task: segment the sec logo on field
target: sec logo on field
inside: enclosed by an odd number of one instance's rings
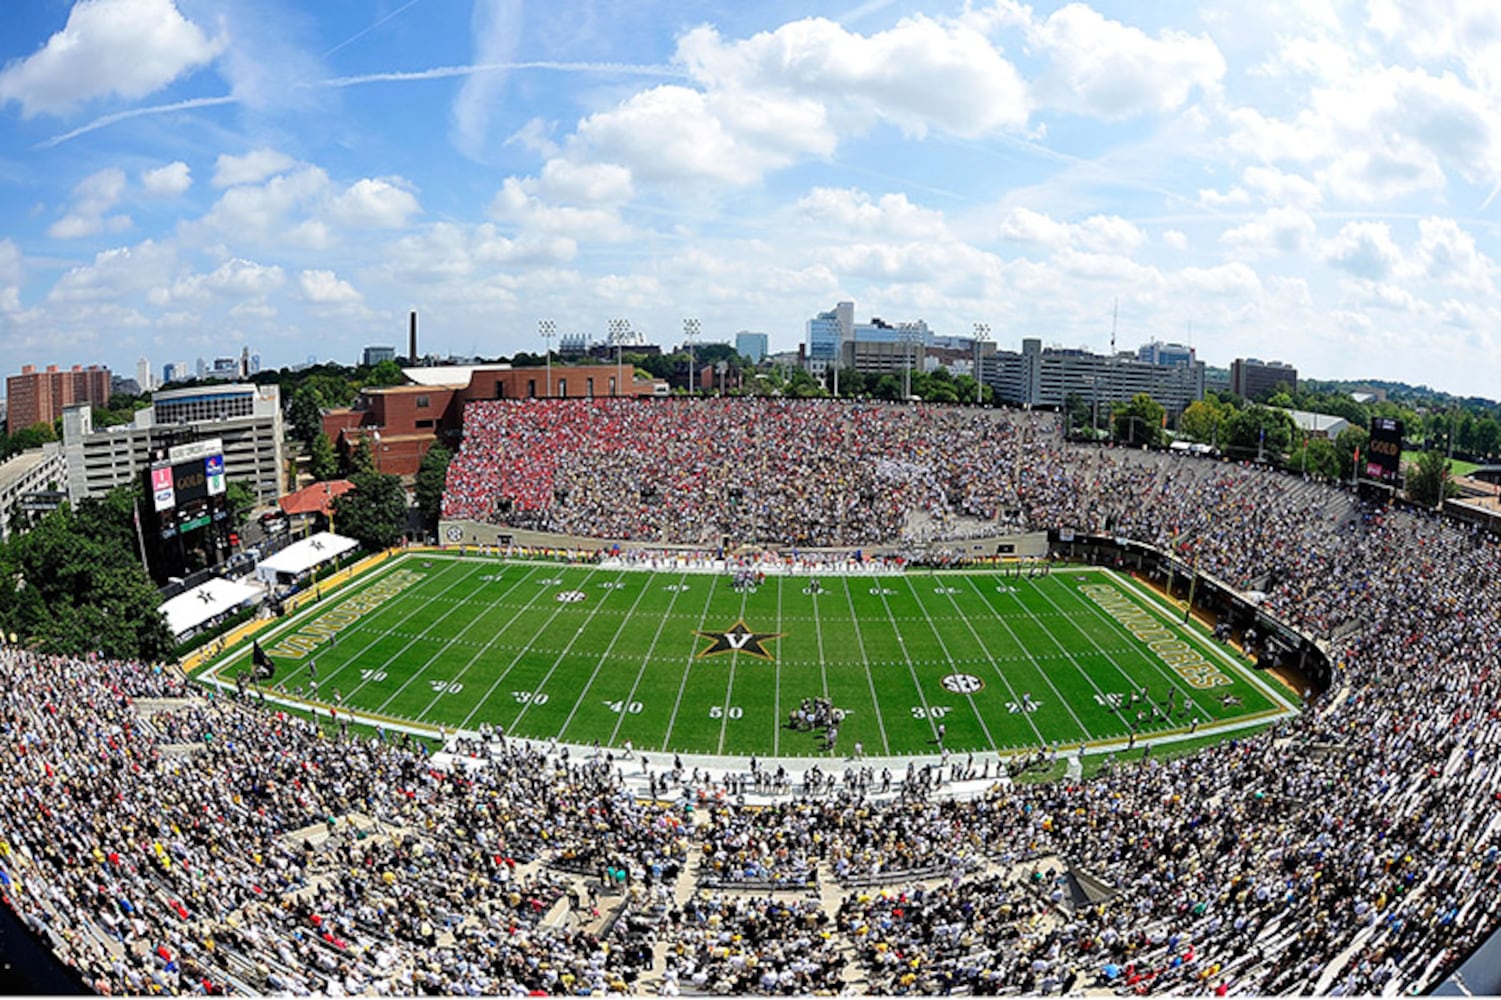
[[[563,603],[573,603],[585,600],[587,595],[583,592],[574,590],[572,591],[562,591],[556,594],[556,600]]]
[[[964,694],[974,693],[984,688],[984,682],[978,677],[968,674],[952,674],[943,677],[940,682],[945,689],[953,693]]]
[[[446,536],[449,541],[454,542],[460,541],[463,536],[462,529],[456,525],[451,525],[446,530]]]

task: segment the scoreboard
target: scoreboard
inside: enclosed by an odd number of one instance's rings
[[[222,440],[212,439],[179,445],[160,451],[144,474],[149,514],[142,521],[153,576],[161,580],[220,563],[228,554],[228,510],[224,498],[226,486]]]
[[[1373,417],[1371,421],[1367,459],[1364,471],[1367,478],[1395,485],[1400,479],[1400,468],[1404,427],[1401,420],[1385,417]]]

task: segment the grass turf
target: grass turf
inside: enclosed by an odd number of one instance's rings
[[[975,572],[820,578],[817,593],[806,576],[771,576],[752,591],[735,591],[728,576],[674,571],[655,572],[413,553],[390,562],[259,636],[278,668],[274,683],[307,697],[315,661],[319,702],[331,702],[337,688],[347,708],[377,717],[471,730],[484,721],[517,736],[680,752],[771,756],[848,755],[858,740],[868,756],[934,753],[942,745],[959,753],[1126,740],[1186,731],[1199,718],[1201,731],[1285,712],[1289,707],[1266,682],[1133,580],[1100,569],[1072,570],[1034,578]],[[1170,629],[1226,681],[1211,689],[1195,689],[1083,589],[1106,585]],[[788,728],[788,714],[813,697],[827,697],[846,714],[834,750],[817,733]],[[250,667],[243,646],[208,664],[205,675],[227,680]],[[1170,717],[1160,710],[1171,689],[1178,693]],[[1143,687],[1157,707],[1128,699]],[[733,631],[741,621],[751,637]]]

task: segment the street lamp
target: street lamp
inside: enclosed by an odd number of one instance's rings
[[[975,353],[974,377],[976,381],[976,406],[982,402],[982,392],[983,384],[980,377],[981,367],[981,343],[989,341],[990,329],[989,324],[981,323],[973,324]]]
[[[551,351],[550,344],[552,339],[556,334],[556,323],[551,319],[544,319],[539,321],[538,326],[539,334],[544,340],[546,347],[546,369],[547,387],[546,398],[551,398],[553,394],[551,371]]]
[[[688,346],[690,358],[689,367],[689,393],[696,395],[698,387],[697,382],[696,362],[694,348],[694,342],[701,332],[701,325],[699,319],[690,317],[683,320],[683,335]]]

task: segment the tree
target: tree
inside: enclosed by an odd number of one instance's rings
[[[1165,409],[1146,392],[1136,393],[1129,402],[1115,405],[1112,410],[1112,434],[1115,441],[1138,445],[1145,444],[1154,445],[1160,443]]]
[[[384,549],[396,544],[404,534],[407,514],[407,499],[398,476],[369,472],[355,472],[349,476],[354,489],[334,499],[334,523],[340,533],[357,540],[370,549]]]
[[[382,387],[398,385],[405,382],[405,377],[399,365],[395,361],[387,359],[377,363],[371,370],[364,382],[365,387]]]
[[[1443,499],[1457,495],[1458,488],[1451,478],[1451,462],[1442,451],[1430,450],[1422,453],[1408,467],[1406,482],[1408,496],[1415,504],[1438,507]]]
[[[294,391],[289,408],[289,419],[294,437],[310,446],[315,437],[322,432],[323,402],[316,389],[305,384]]]
[[[429,523],[436,523],[441,513],[442,496],[446,485],[446,473],[453,454],[440,444],[434,444],[424,456],[415,477],[415,491],[416,505]]]
[[[1221,441],[1228,441],[1228,436],[1225,432],[1224,425],[1229,415],[1233,412],[1231,408],[1206,395],[1205,399],[1191,403],[1179,418],[1178,425],[1179,435],[1192,441],[1208,444],[1215,444]]]
[[[66,505],[42,518],[33,530],[0,547],[0,630],[17,633],[27,645],[58,654],[81,655],[96,650],[115,658],[161,659],[170,655],[174,642],[158,609],[160,596],[138,560],[133,518],[135,493],[132,487],[120,487],[100,499],[83,501],[76,510]]]
[[[1222,436],[1222,447],[1235,458],[1262,457],[1272,459],[1287,451],[1291,444],[1296,426],[1287,411],[1255,404],[1250,404],[1232,415],[1226,422],[1225,429],[1228,434],[1228,448]]]
[[[1307,437],[1299,440],[1288,460],[1288,469],[1305,473],[1309,475],[1327,479],[1334,479],[1340,476],[1341,463],[1335,444],[1326,438],[1318,437]]]
[[[226,484],[225,501],[228,510],[230,530],[238,532],[243,528],[256,502],[255,493],[241,481],[231,481]]]
[[[309,470],[315,481],[327,481],[337,476],[339,469],[338,457],[327,435],[320,431],[312,440],[309,451],[310,456]]]
[[[348,454],[347,469],[350,474],[357,472],[375,472],[376,468],[372,447],[368,438],[362,436]]]
[[[1368,447],[1369,433],[1364,427],[1350,426],[1341,431],[1335,439],[1334,446],[1339,468],[1338,477],[1343,480],[1353,480],[1357,453],[1366,454]]]

